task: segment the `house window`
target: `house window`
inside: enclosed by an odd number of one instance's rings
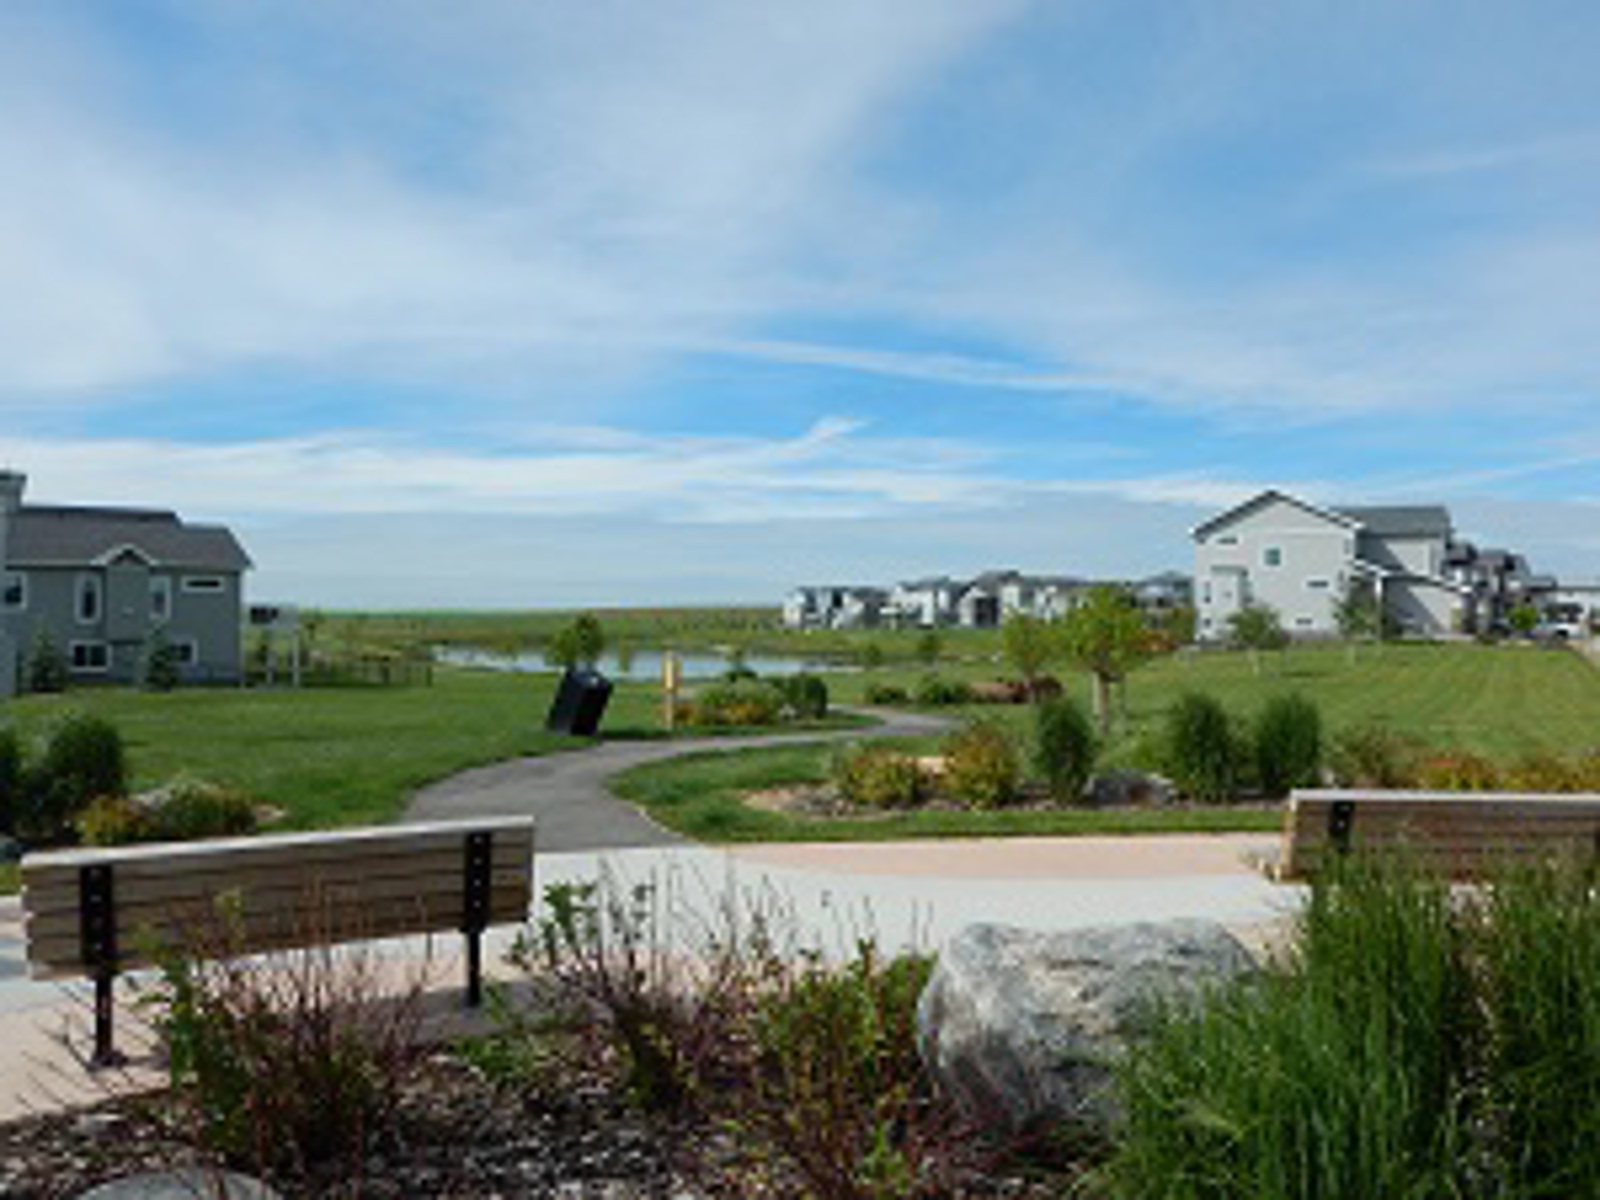
[[[1282,552],[1280,547],[1269,547],[1263,549],[1263,565],[1267,567],[1278,567],[1282,565]]]
[[[1330,582],[1326,579],[1308,579],[1305,583],[1305,587],[1309,590],[1321,591],[1326,590],[1330,587]]]
[[[196,666],[200,661],[198,640],[192,637],[171,638],[170,644],[174,654],[175,661],[181,666]]]
[[[107,643],[99,641],[74,641],[69,644],[69,651],[71,666],[74,671],[97,673],[104,673],[110,669],[110,650]]]
[[[1212,590],[1210,582],[1205,582],[1202,586],[1202,603],[1208,605],[1212,603]]]
[[[1215,544],[1219,546],[1233,546],[1238,544],[1238,537],[1235,535],[1218,536],[1215,540]]]
[[[3,583],[0,587],[0,608],[13,611],[26,609],[28,599],[27,576],[19,572],[8,572],[1,576]]]
[[[194,594],[211,594],[223,592],[226,584],[221,576],[190,576],[183,579],[183,592]]]
[[[1295,623],[1297,627],[1306,628],[1313,626],[1313,619],[1310,617],[1302,616],[1296,618]]]
[[[94,624],[100,620],[102,608],[101,581],[97,575],[80,575],[77,580],[75,609],[78,622],[84,624]]]
[[[150,581],[150,614],[153,622],[165,622],[170,618],[172,605],[172,581],[170,576],[151,576]]]

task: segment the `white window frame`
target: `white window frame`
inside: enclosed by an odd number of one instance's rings
[[[226,591],[226,581],[222,575],[197,575],[195,576],[185,576],[182,582],[182,591],[187,594],[220,594]]]
[[[150,588],[150,615],[153,623],[162,623],[171,619],[173,604],[172,576],[163,575],[152,575],[149,580]]]
[[[1283,551],[1281,546],[1273,545],[1263,546],[1262,553],[1262,567],[1276,569],[1283,567]]]
[[[200,647],[198,638],[191,636],[169,638],[169,643],[174,653],[174,658],[179,666],[198,666],[200,662]]]
[[[1307,590],[1318,591],[1327,591],[1331,586],[1330,580],[1324,578],[1311,578],[1306,580],[1304,585]]]
[[[0,609],[11,612],[21,612],[28,608],[30,591],[28,574],[22,571],[0,571]],[[13,584],[17,585],[20,595],[18,601],[14,604],[6,602],[6,598]]]
[[[1220,535],[1215,538],[1215,545],[1220,547],[1235,546],[1239,544],[1239,539],[1237,535],[1228,534],[1230,535]]]
[[[90,626],[98,625],[103,621],[105,613],[104,590],[100,576],[88,573],[81,573],[76,578],[73,593],[73,606],[75,619],[79,625]],[[84,599],[89,593],[93,595],[94,612],[92,617],[85,617]]]
[[[73,640],[68,643],[68,655],[70,668],[73,672],[87,674],[109,674],[111,667],[111,649],[108,642],[101,640]],[[100,664],[81,662],[79,652],[97,648],[103,660]]]

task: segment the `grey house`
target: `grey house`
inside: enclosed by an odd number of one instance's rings
[[[13,664],[26,655],[41,626],[48,628],[76,681],[135,682],[153,635],[160,629],[176,652],[182,677],[188,682],[235,683],[242,677],[242,575],[252,564],[229,529],[220,526],[189,524],[165,510],[23,504],[24,474],[0,470],[0,642],[0,656]]]

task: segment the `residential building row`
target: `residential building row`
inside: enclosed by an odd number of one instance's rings
[[[1232,616],[1249,605],[1275,609],[1288,633],[1305,638],[1337,634],[1339,605],[1354,592],[1364,591],[1374,600],[1387,626],[1404,635],[1433,637],[1501,630],[1513,609],[1526,603],[1548,615],[1561,608],[1588,617],[1600,606],[1600,587],[1564,585],[1551,576],[1534,572],[1523,555],[1504,549],[1482,549],[1456,535],[1449,509],[1439,505],[1324,507],[1270,488],[1194,528],[1197,635],[1201,641],[1225,639]]]
[[[24,503],[25,474],[0,470],[0,696],[14,692],[25,659],[41,630],[48,630],[74,681],[136,682],[140,676],[144,657],[158,629],[173,648],[182,678],[188,682],[233,683],[242,677],[243,574],[252,563],[232,532],[224,526],[188,523],[166,510]]]
[[[1014,612],[1052,620],[1069,611],[1098,581],[1069,576],[1028,575],[1016,570],[993,570],[966,581],[940,576],[899,583],[890,588],[854,585],[813,585],[796,587],[784,598],[783,625],[793,629],[996,627]],[[1155,612],[1193,604],[1192,580],[1182,573],[1171,571],[1137,581],[1115,581],[1116,586],[1126,587],[1142,607]]]

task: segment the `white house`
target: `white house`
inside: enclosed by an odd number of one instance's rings
[[[886,590],[870,586],[798,586],[786,597],[783,608],[783,622],[786,627],[795,629],[816,628],[845,629],[878,626],[889,598]]]
[[[1449,512],[1437,506],[1325,508],[1270,489],[1194,528],[1197,635],[1204,641],[1227,637],[1230,617],[1245,606],[1258,605],[1275,609],[1288,632],[1297,636],[1326,636],[1337,632],[1336,607],[1355,584],[1369,584],[1380,599],[1386,619],[1405,632],[1434,636],[1460,631],[1471,621],[1473,588],[1447,575],[1447,556],[1453,540]]]

